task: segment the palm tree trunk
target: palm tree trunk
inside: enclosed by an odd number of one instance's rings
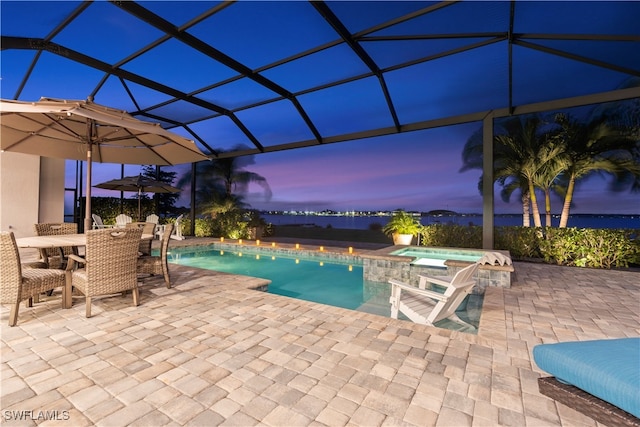
[[[537,200],[534,187],[532,183],[529,183],[529,190],[531,202],[532,212],[535,227],[541,227],[541,221],[539,209],[537,204]]]
[[[568,221],[569,212],[575,185],[575,176],[576,175],[572,174],[569,181],[565,197],[562,211],[559,226],[559,228],[566,228]]]
[[[528,195],[525,191],[524,193],[523,191],[521,201],[522,199],[523,213],[523,227],[530,227],[530,200]]]
[[[551,214],[551,210],[550,193],[549,189],[545,189],[545,206],[546,224],[547,228],[552,226],[551,219],[552,221]]]

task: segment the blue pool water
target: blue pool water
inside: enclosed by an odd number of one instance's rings
[[[415,265],[423,265],[437,267],[445,267],[445,260],[456,260],[474,262],[478,261],[483,255],[482,251],[465,250],[419,247],[411,247],[398,250],[390,253],[393,255],[415,257],[416,259],[411,263]]]
[[[268,288],[269,293],[281,295],[338,307],[366,312],[389,317],[390,313],[389,301],[390,287],[387,283],[368,282],[363,279],[363,268],[361,264],[349,264],[329,259],[294,257],[262,251],[243,252],[215,249],[208,247],[186,247],[171,249],[168,262],[182,265],[230,273],[264,278],[272,281]],[[466,311],[458,314],[461,318],[477,326],[481,307],[481,296],[479,302],[470,302]],[[440,327],[458,329],[457,324],[445,320]]]

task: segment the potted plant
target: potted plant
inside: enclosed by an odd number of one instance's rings
[[[423,227],[419,220],[412,215],[402,210],[394,212],[389,222],[384,226],[382,230],[387,236],[391,236],[393,239],[394,245],[410,245],[413,237],[419,234]]]

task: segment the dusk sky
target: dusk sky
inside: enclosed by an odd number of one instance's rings
[[[36,3],[39,13],[33,14],[33,2],[2,1],[1,10],[3,44],[0,89],[2,98],[35,101],[41,97],[84,99],[93,94],[96,103],[126,110],[143,120],[158,121],[180,135],[196,140],[201,149],[227,150],[240,144],[254,149],[305,145],[367,133],[382,134],[389,129],[425,128],[423,124],[497,110],[613,91],[640,71],[640,56],[629,54],[637,42],[640,2],[596,2],[468,1],[449,3],[407,1],[335,2],[277,1],[224,3],[199,1],[107,2],[48,1]],[[251,186],[245,201],[255,208],[266,210],[450,210],[463,213],[482,213],[482,198],[478,191],[479,169],[460,173],[462,147],[482,123],[478,122],[256,155],[248,170],[264,176],[272,189],[272,199],[265,200],[259,186]],[[577,187],[571,213],[640,214],[640,194],[608,192],[606,177],[593,177]],[[120,177],[120,165],[94,164],[93,185]],[[502,202],[496,189],[495,213],[521,213],[519,194],[514,194],[509,204]],[[67,187],[73,186],[74,162],[69,161]],[[125,176],[139,174],[140,166],[125,166]],[[552,212],[560,215],[562,200],[553,198]],[[117,192],[93,189],[93,195],[118,196]],[[184,191],[180,204],[189,205],[188,191]]]
[[[469,136],[479,128],[478,123],[455,126],[309,148],[264,154],[254,156],[255,164],[245,168],[266,178],[273,193],[270,200],[266,200],[260,186],[251,184],[246,200],[253,208],[265,210],[390,210],[398,208],[421,211],[446,209],[462,213],[482,213],[482,198],[477,189],[477,184],[482,171],[476,170],[459,172],[462,165],[461,151]],[[625,214],[640,214],[640,195],[627,192],[615,193],[608,191],[606,177],[596,176],[580,184],[575,194],[572,213]],[[97,163],[94,167],[94,183],[103,182],[120,176],[120,166]],[[500,199],[496,186],[495,213],[522,213],[521,206],[517,194],[507,204]],[[552,202],[553,214],[560,214],[562,202],[556,195]],[[93,195],[116,196],[120,193],[93,188]],[[135,175],[139,170],[138,166],[126,166],[125,175]],[[189,205],[188,191],[184,191],[180,204]],[[125,197],[133,197],[134,193],[125,193]],[[545,208],[540,201],[541,211]],[[185,167],[175,167],[179,171]]]

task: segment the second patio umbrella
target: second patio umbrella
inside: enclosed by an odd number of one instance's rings
[[[97,188],[120,191],[137,192],[138,194],[138,220],[141,221],[141,197],[142,193],[150,192],[151,193],[176,193],[181,191],[181,190],[164,182],[155,180],[140,175],[138,176],[131,176],[112,180],[93,186]]]
[[[96,104],[89,100],[63,100],[47,98],[42,98],[37,102],[27,102],[7,100],[0,100],[0,122],[1,136],[0,141],[2,150],[51,157],[87,161],[86,203],[84,229],[91,229],[91,166],[93,161],[108,163],[148,165],[171,165],[195,162],[209,159],[198,148],[193,141],[168,131],[156,123],[141,121],[131,116],[127,112]]]

